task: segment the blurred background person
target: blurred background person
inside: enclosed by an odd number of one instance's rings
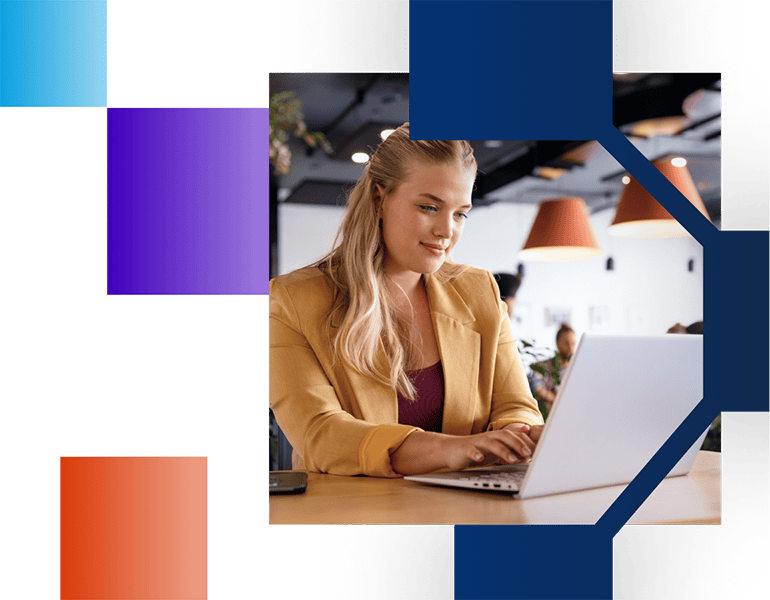
[[[557,353],[552,358],[532,365],[532,374],[530,384],[534,396],[541,404],[541,410],[546,417],[554,401],[566,369],[575,351],[577,342],[575,332],[568,323],[562,323],[557,333],[556,338]]]
[[[698,334],[703,335],[703,321],[697,321],[686,327],[685,331],[689,334]]]
[[[522,282],[522,278],[519,274],[501,273],[496,273],[494,276],[500,291],[500,296],[507,306],[508,317],[511,318],[513,317],[514,306],[516,302],[516,294]]]
[[[687,326],[682,325],[681,323],[677,323],[668,329],[666,333],[677,333],[698,334],[703,335],[703,321],[697,321]]]

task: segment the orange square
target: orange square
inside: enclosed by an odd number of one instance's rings
[[[61,457],[61,600],[136,600],[140,599],[203,600],[207,598],[207,458],[125,457],[99,457],[89,458]]]

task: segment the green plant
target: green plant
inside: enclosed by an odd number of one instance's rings
[[[529,369],[527,376],[531,388],[533,384],[533,374],[536,373],[543,377],[550,377],[556,386],[560,385],[561,373],[561,357],[559,353],[549,348],[544,348],[535,346],[534,342],[529,342],[525,340],[519,340],[519,352],[525,367]],[[547,418],[549,410],[545,403],[537,399],[538,407],[542,415],[544,420]],[[551,368],[546,367],[544,363],[547,359],[552,359]]]
[[[706,450],[710,451],[721,452],[721,415],[720,413],[712,423],[709,429],[700,450]]]
[[[288,146],[288,142],[291,136],[302,139],[310,148],[320,147],[327,153],[332,153],[332,147],[323,133],[308,131],[302,110],[302,101],[294,96],[294,92],[286,91],[271,95],[269,110],[269,138],[270,144],[269,159],[277,175],[286,174],[290,171],[291,163],[291,152]]]
[[[533,371],[545,377],[551,377],[557,386],[561,383],[561,355],[550,348],[538,348],[533,344],[525,340],[519,340],[519,354],[523,356],[529,356],[533,359],[527,366]],[[553,357],[553,369],[546,369],[542,362]]]

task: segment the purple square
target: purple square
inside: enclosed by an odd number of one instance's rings
[[[108,294],[266,294],[268,289],[268,109],[143,109],[108,109]]]

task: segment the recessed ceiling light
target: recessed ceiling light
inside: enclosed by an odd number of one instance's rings
[[[351,159],[355,162],[361,164],[365,163],[369,160],[369,156],[367,153],[361,152],[357,152],[352,155]]]
[[[502,147],[503,143],[501,140],[488,140],[484,142],[484,146],[488,148],[498,148]]]
[[[626,184],[630,183],[630,178],[628,175],[624,175],[622,178],[622,183],[625,184]]]
[[[381,138],[384,140],[392,133],[395,131],[392,129],[386,129],[380,132],[380,134]]]
[[[674,166],[678,167],[682,167],[686,166],[687,162],[685,158],[681,157],[676,157],[671,160],[671,164]]]

